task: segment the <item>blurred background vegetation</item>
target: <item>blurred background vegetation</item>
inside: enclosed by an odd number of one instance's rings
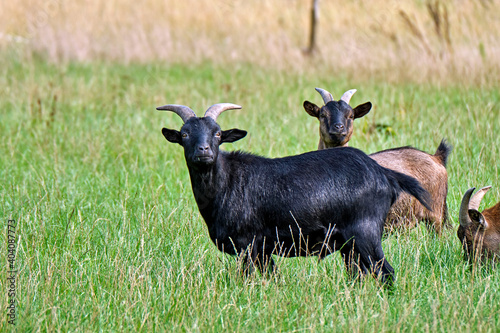
[[[374,78],[394,82],[434,82],[439,84],[462,83],[468,85],[495,84],[500,72],[500,3],[493,0],[381,0],[319,1],[319,21],[317,26],[316,49],[312,56],[307,56],[306,50],[309,40],[312,0],[218,0],[208,1],[186,0],[128,0],[118,1],[92,0],[73,2],[61,0],[20,0],[0,2],[0,48],[5,49],[17,49],[24,57],[39,54],[47,55],[52,61],[70,61],[112,60],[125,63],[157,61],[172,63],[194,64],[208,61],[219,64],[238,63],[250,63],[265,67],[312,74],[328,70],[333,75],[342,74],[358,79]]]

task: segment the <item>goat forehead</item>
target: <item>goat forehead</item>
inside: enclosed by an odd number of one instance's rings
[[[352,108],[346,103],[342,101],[332,101],[328,103],[323,107],[323,108],[325,112],[331,116],[343,114],[342,115],[348,114],[352,112]]]
[[[467,240],[471,240],[477,236],[483,234],[474,224],[472,224],[468,226],[459,226],[457,233],[458,237],[462,240],[466,239]]]
[[[202,118],[195,118],[193,117],[188,120],[183,126],[181,130],[189,131],[193,134],[198,133],[202,134],[203,133],[209,133],[215,131],[220,130],[220,128],[218,124],[211,118],[204,117]]]

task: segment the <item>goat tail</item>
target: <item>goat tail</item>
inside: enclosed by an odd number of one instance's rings
[[[452,146],[447,143],[446,139],[443,138],[434,155],[445,168],[446,166],[448,157],[452,149]]]
[[[397,193],[403,191],[413,196],[426,208],[430,211],[432,211],[432,201],[431,196],[427,190],[423,188],[419,181],[413,177],[389,169],[385,169],[388,171],[388,178],[390,179],[397,190]]]

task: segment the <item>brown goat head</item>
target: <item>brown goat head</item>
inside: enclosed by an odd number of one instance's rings
[[[304,101],[303,105],[305,110],[310,116],[318,118],[320,122],[320,139],[318,149],[330,148],[340,146],[347,146],[353,131],[353,123],[354,119],[364,117],[370,110],[373,105],[369,102],[359,105],[353,109],[349,104],[349,102],[356,89],[345,92],[339,101],[335,101],[329,92],[320,88],[316,88],[324,100],[325,105],[321,107],[308,101]]]
[[[491,186],[486,186],[479,190],[473,195],[475,188],[468,189],[463,197],[460,208],[459,215],[460,225],[457,232],[457,236],[461,242],[468,260],[483,260],[489,258],[493,258],[497,260],[500,255],[500,202],[489,208],[479,212],[479,206],[482,199]]]

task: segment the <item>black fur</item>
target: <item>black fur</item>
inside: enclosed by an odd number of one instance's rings
[[[439,146],[438,147],[434,156],[439,157],[442,162],[442,164],[445,168],[447,165],[447,160],[450,153],[452,149],[451,145],[449,145],[445,139],[442,139]]]
[[[221,251],[235,255],[243,255],[248,267],[255,263],[261,270],[274,269],[272,254],[288,257],[314,255],[321,258],[339,249],[349,271],[380,275],[384,282],[392,279],[394,270],[385,259],[381,244],[383,225],[389,209],[401,191],[405,191],[413,195],[428,208],[428,194],[414,178],[383,168],[361,151],[353,148],[332,148],[283,158],[271,159],[241,152],[229,152],[219,151],[218,146],[222,143],[220,127],[213,121],[202,118],[192,118],[186,122],[176,138],[172,139],[172,130],[162,129],[168,141],[179,143],[184,147],[194,195],[201,214],[207,225],[211,239]],[[234,129],[241,139],[246,132]],[[213,156],[201,158],[195,156]]]

